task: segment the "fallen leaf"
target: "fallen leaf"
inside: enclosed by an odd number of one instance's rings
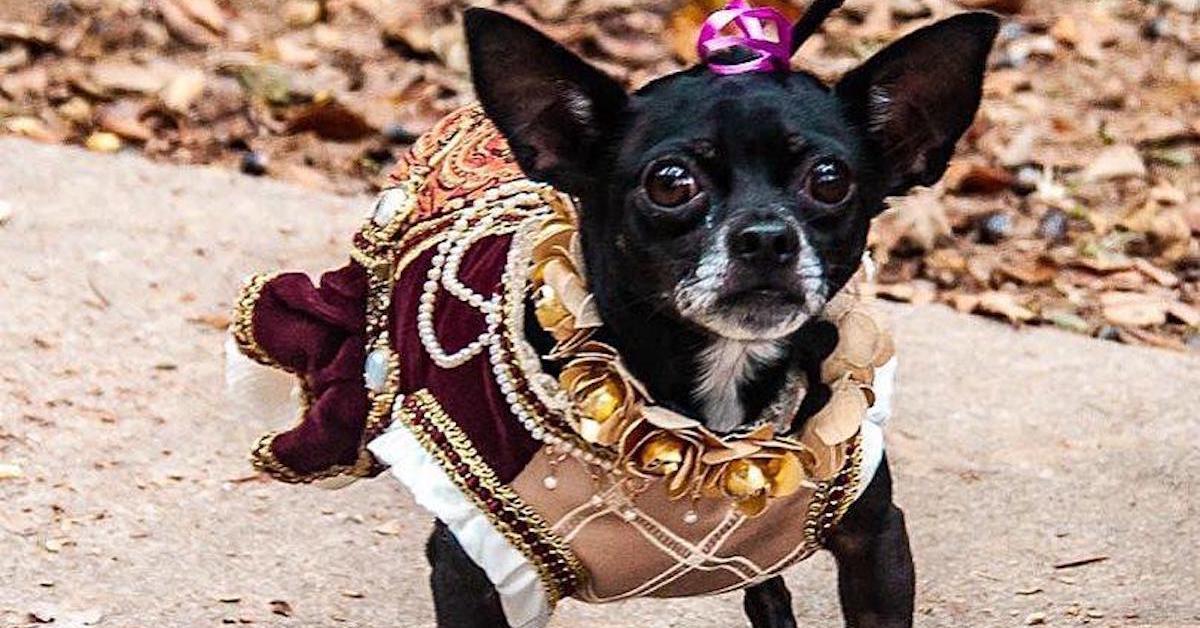
[[[224,33],[226,26],[226,16],[215,0],[174,0],[175,5],[196,22],[217,33]]]
[[[286,617],[291,617],[294,611],[289,603],[284,600],[273,600],[269,602],[272,613]]]
[[[187,69],[180,72],[169,80],[160,94],[160,98],[165,106],[174,112],[182,114],[187,113],[191,106],[204,91],[206,80],[205,75],[202,71],[195,69]]]
[[[1174,301],[1167,304],[1166,309],[1168,314],[1185,324],[1192,327],[1200,327],[1200,310],[1184,303],[1178,301]]]
[[[231,325],[231,319],[228,313],[222,312],[214,312],[196,316],[189,319],[189,322],[205,326],[218,330],[225,330]]]
[[[1136,293],[1120,292],[1107,292],[1100,295],[1100,303],[1104,318],[1113,325],[1133,327],[1140,327],[1160,325],[1166,322],[1168,303],[1160,297]]]
[[[879,222],[880,242],[885,250],[893,250],[901,241],[923,251],[929,251],[934,249],[939,241],[951,235],[952,230],[939,192],[928,188],[914,190],[909,196],[893,200],[891,211],[882,216]]]
[[[122,100],[100,108],[96,115],[97,124],[103,129],[127,139],[145,142],[153,138],[154,133],[152,129],[141,121],[142,106],[138,102],[131,100]]]
[[[976,307],[978,311],[989,314],[1001,316],[1014,323],[1026,322],[1036,318],[1036,314],[1020,303],[1017,296],[1011,293],[996,291],[989,291],[979,295],[979,300]]]
[[[162,89],[165,83],[163,79],[155,72],[143,65],[118,61],[101,61],[91,68],[90,75],[91,80],[102,89],[109,92],[146,94],[155,93]]]
[[[1168,287],[1176,287],[1179,283],[1179,278],[1173,274],[1158,267],[1149,261],[1141,258],[1135,258],[1133,262],[1134,267],[1151,279],[1163,286]]]
[[[320,137],[334,141],[344,142],[355,141],[371,136],[375,132],[362,116],[336,101],[331,100],[323,103],[316,103],[305,108],[290,121],[287,128],[289,133],[313,132]]]
[[[23,471],[21,466],[13,463],[0,463],[0,480],[17,479],[23,477]]]
[[[1011,188],[1014,182],[1014,177],[1008,170],[990,165],[977,163],[954,163],[947,171],[945,176],[947,189],[957,194],[968,195],[980,194],[985,195],[997,193]]]
[[[973,9],[982,9],[1000,12],[1001,13],[1015,14],[1021,12],[1025,4],[1025,0],[957,0],[960,5]]]
[[[52,130],[41,119],[30,116],[16,116],[4,120],[5,127],[9,132],[42,142],[53,143],[59,143],[64,139],[62,135]]]
[[[1142,178],[1146,176],[1147,170],[1144,162],[1136,147],[1126,144],[1118,144],[1105,149],[1092,161],[1084,171],[1082,175],[1083,181],[1092,182],[1124,178]]]
[[[13,40],[35,44],[42,47],[52,47],[55,40],[54,32],[43,26],[19,22],[4,21],[0,23],[0,40],[7,41]]]
[[[311,25],[315,23],[321,18],[322,12],[322,8],[321,3],[315,0],[290,0],[284,4],[281,12],[284,20],[288,25],[294,28],[299,28]]]
[[[191,46],[202,47],[214,46],[220,42],[220,38],[208,28],[194,18],[185,8],[182,0],[157,0],[157,7],[165,25],[170,33],[178,40]]]
[[[121,149],[122,143],[120,139],[116,134],[109,132],[95,132],[88,136],[85,142],[85,146],[90,150],[97,152],[110,153],[115,152]]]
[[[403,531],[403,525],[401,521],[397,519],[391,519],[381,524],[373,529],[375,533],[386,536],[399,536]]]
[[[1053,264],[1040,259],[1021,258],[1016,260],[1000,262],[995,269],[1000,273],[1025,285],[1045,285],[1051,283],[1058,274],[1058,268]]]

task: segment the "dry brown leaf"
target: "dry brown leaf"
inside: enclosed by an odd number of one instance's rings
[[[1008,170],[987,164],[958,162],[951,165],[945,174],[946,188],[954,193],[966,195],[981,194],[994,194],[1009,189],[1014,182],[1014,177]]]
[[[1129,327],[1140,327],[1160,325],[1166,322],[1169,303],[1161,297],[1136,293],[1120,292],[1107,292],[1100,295],[1100,303],[1104,319],[1114,325]]]
[[[397,519],[391,519],[377,526],[373,530],[374,533],[386,536],[398,536],[403,533],[404,528],[403,523]]]
[[[226,26],[226,16],[215,0],[174,0],[175,4],[186,14],[195,21],[218,34],[224,34]]]
[[[376,132],[362,116],[335,100],[315,103],[304,108],[290,120],[287,126],[287,132],[292,133],[312,132],[320,137],[334,141],[343,142],[356,141],[371,136]]]
[[[1058,276],[1058,269],[1056,265],[1040,258],[1031,259],[1023,258],[1015,260],[1001,262],[996,266],[996,271],[1025,285],[1045,285],[1050,283]]]
[[[160,98],[165,106],[176,113],[185,114],[204,91],[206,80],[204,72],[196,69],[186,69],[181,71],[169,80],[160,94]]]
[[[283,5],[282,14],[285,22],[294,28],[299,28],[311,25],[320,20],[323,12],[321,3],[316,0],[290,0]]]
[[[995,11],[1002,13],[1013,14],[1020,13],[1025,5],[1025,0],[958,0],[958,4],[971,9],[981,9]]]
[[[191,46],[202,47],[214,46],[220,43],[220,38],[200,22],[196,21],[183,6],[182,0],[157,0],[157,7],[167,29],[176,39]]]
[[[190,322],[218,330],[227,330],[231,323],[231,319],[229,314],[225,312],[214,312],[196,316],[189,319]]]
[[[1174,301],[1167,304],[1167,313],[1181,322],[1192,327],[1200,327],[1200,310],[1194,307],[1178,301]]]
[[[997,291],[989,291],[978,295],[979,300],[976,306],[977,311],[1003,317],[1014,323],[1026,322],[1035,319],[1037,314],[1020,303],[1018,296],[1010,293]]]
[[[1173,274],[1158,267],[1146,260],[1141,258],[1137,258],[1132,261],[1135,268],[1157,283],[1166,287],[1176,287],[1179,283],[1179,278]]]
[[[122,148],[123,144],[119,136],[110,132],[95,132],[88,136],[85,142],[85,146],[90,150],[95,152],[108,153],[116,152]]]
[[[99,88],[108,92],[147,94],[157,93],[166,83],[160,75],[143,65],[118,61],[102,61],[91,67],[90,78]]]
[[[59,143],[65,139],[63,134],[51,129],[45,122],[38,118],[30,116],[16,116],[4,120],[4,126],[9,132],[35,140],[50,143]]]
[[[1146,176],[1147,170],[1144,162],[1136,147],[1126,144],[1119,144],[1107,148],[1099,153],[1083,172],[1082,176],[1084,181],[1091,182],[1125,178],[1142,178]]]
[[[272,613],[278,615],[285,617],[291,617],[294,612],[290,604],[284,600],[271,600],[269,603]]]
[[[905,242],[918,249],[926,251],[933,250],[939,241],[951,235],[952,231],[940,193],[934,189],[923,188],[912,191],[908,196],[892,201],[892,210],[884,215],[877,223],[880,233],[878,237],[885,250],[892,250],[901,242]]]
[[[14,463],[0,463],[0,480],[5,480],[18,479],[24,476],[23,470],[21,466]]]
[[[127,139],[143,142],[150,140],[154,136],[154,131],[141,121],[142,106],[139,102],[131,100],[122,100],[100,108],[96,115],[96,120],[99,127]]]

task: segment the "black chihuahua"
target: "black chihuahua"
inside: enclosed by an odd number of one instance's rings
[[[702,65],[655,80],[633,93],[528,25],[496,12],[474,8],[465,15],[475,89],[486,112],[506,136],[525,175],[577,197],[588,281],[615,346],[658,401],[701,419],[713,430],[730,431],[758,413],[783,383],[787,365],[799,362],[815,369],[836,332],[814,318],[858,269],[872,219],[884,209],[884,199],[937,181],[979,106],[986,61],[999,25],[992,13],[963,13],[918,31],[892,44],[831,87],[809,73],[795,71],[718,75]],[[857,500],[827,542],[838,563],[840,596],[846,625],[863,628],[913,625],[914,572],[903,515],[893,503],[891,477],[885,460],[863,496]],[[494,588],[440,524],[428,546],[439,627],[507,627]],[[784,581],[778,577],[746,590],[745,609],[754,628],[782,628],[796,626]],[[814,390],[801,408],[798,423],[824,402]]]

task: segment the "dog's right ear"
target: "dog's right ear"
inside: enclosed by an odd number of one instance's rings
[[[568,50],[528,25],[502,13],[474,7],[465,12],[465,24],[474,88],[484,110],[507,139],[520,166],[531,179],[548,183],[565,192],[578,195],[592,183],[601,141],[615,125],[626,104],[627,95],[621,85]]]

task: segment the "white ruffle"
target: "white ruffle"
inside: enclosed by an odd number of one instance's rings
[[[893,402],[896,385],[897,359],[894,355],[885,365],[876,370],[872,387],[875,397],[875,403],[869,408],[862,426],[862,442],[863,452],[861,478],[857,498],[866,490],[882,462],[884,447],[883,430],[893,411]]]
[[[468,500],[448,476],[437,461],[426,451],[412,434],[399,423],[393,423],[389,430],[369,443],[368,448],[380,462],[390,466],[390,472],[408,488],[416,502],[446,524],[469,557],[482,568],[498,592],[506,618],[513,628],[541,628],[547,625],[551,612],[547,596],[536,568],[494,528],[484,513]]]
[[[295,377],[288,373],[256,362],[242,354],[235,339],[229,333],[224,344],[225,360],[225,391],[230,413],[237,421],[252,424],[285,425],[295,420],[299,407],[299,395]]]

